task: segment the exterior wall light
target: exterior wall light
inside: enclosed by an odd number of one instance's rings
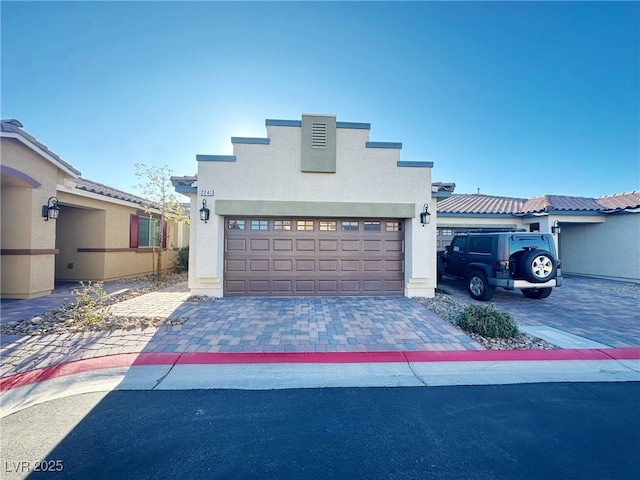
[[[561,232],[561,228],[559,225],[559,221],[557,220],[555,220],[554,224],[551,228],[552,234],[560,234]]]
[[[209,219],[210,215],[210,211],[206,206],[206,199],[202,199],[202,207],[199,211],[200,215],[200,220],[204,221],[206,224]]]
[[[58,201],[57,197],[53,196],[48,199],[47,205],[42,205],[42,216],[46,222],[50,218],[56,220],[59,216],[60,208],[58,205]]]
[[[430,215],[431,215],[428,210],[428,205],[424,203],[423,210],[420,214],[420,222],[423,226],[430,223]]]

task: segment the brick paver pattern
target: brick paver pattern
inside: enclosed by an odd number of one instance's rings
[[[1,377],[7,375],[81,359],[124,353],[156,352],[336,352],[442,350],[481,350],[482,346],[459,330],[411,299],[404,297],[318,297],[284,298],[221,298],[214,302],[186,302],[188,291],[185,283],[132,299],[110,306],[114,315],[154,315],[189,318],[186,324],[168,327],[19,337],[6,344],[3,340]]]

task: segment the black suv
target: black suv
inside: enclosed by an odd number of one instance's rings
[[[485,301],[491,299],[497,286],[510,290],[521,289],[524,296],[534,299],[546,298],[550,295],[552,288],[561,286],[563,280],[558,271],[560,262],[557,258],[554,240],[549,233],[530,233],[523,230],[509,230],[481,229],[456,233],[450,245],[443,252],[439,252],[437,260],[439,282],[444,274],[449,277],[466,279],[467,289],[473,299]]]

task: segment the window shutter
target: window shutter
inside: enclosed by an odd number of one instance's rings
[[[138,238],[139,232],[139,222],[137,214],[130,214],[130,229],[129,248],[138,248],[139,236]]]
[[[167,221],[164,221],[162,227],[162,248],[166,248],[167,246]]]

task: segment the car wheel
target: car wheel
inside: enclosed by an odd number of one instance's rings
[[[471,271],[467,277],[467,288],[471,297],[477,300],[486,301],[492,298],[495,290],[496,289],[488,284],[485,274],[480,271]]]
[[[521,290],[524,296],[531,299],[540,299],[548,297],[552,291],[552,287],[542,288],[523,289]]]
[[[557,268],[556,263],[553,257],[549,252],[535,250],[531,250],[524,253],[520,260],[520,270],[525,279],[534,283],[543,283],[554,278],[556,274]]]

